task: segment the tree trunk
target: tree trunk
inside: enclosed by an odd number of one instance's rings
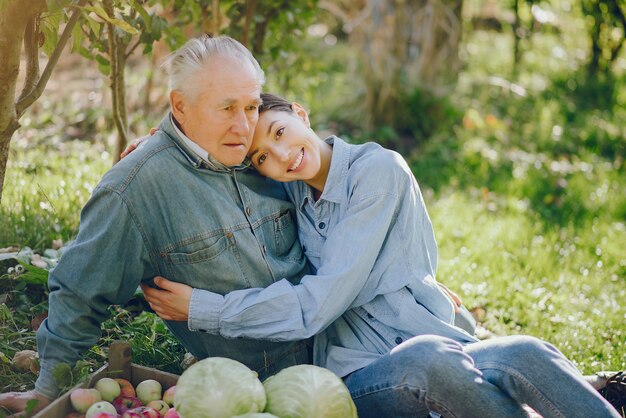
[[[46,9],[46,0],[33,0],[29,2],[28,7],[24,5],[23,0],[3,0],[0,4],[0,58],[0,107],[0,204],[9,153],[9,146],[13,133],[20,127],[15,103],[16,97],[16,86],[20,64],[20,54],[27,25],[39,14]]]
[[[359,75],[364,81],[365,97],[363,101],[365,110],[364,120],[368,129],[379,128],[393,123],[393,109],[397,107],[402,95],[417,88],[423,88],[438,93],[448,88],[451,80],[453,85],[459,68],[458,48],[461,38],[461,16],[462,0],[367,0],[366,5],[355,20],[359,22],[349,39],[359,53]]]
[[[125,95],[125,77],[126,51],[129,41],[125,40],[124,37],[117,34],[115,27],[112,23],[107,22],[109,46],[110,70],[110,87],[112,95],[112,115],[118,134],[114,156],[114,163],[118,162],[127,142],[127,115]],[[109,16],[114,17],[113,2],[109,0],[104,2],[104,8]]]

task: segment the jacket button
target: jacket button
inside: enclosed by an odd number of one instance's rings
[[[319,229],[324,229],[326,225],[324,222],[320,222],[318,226],[319,226]]]
[[[401,344],[403,341],[404,340],[400,337],[398,337],[395,339],[395,343],[397,344]]]
[[[246,214],[249,216],[251,213],[251,211],[250,207],[247,207],[246,210]]]

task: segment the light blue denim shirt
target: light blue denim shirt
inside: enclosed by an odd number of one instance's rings
[[[176,131],[169,115],[160,124],[159,131],[134,152],[113,167],[103,178],[82,211],[79,234],[50,275],[49,315],[36,334],[42,367],[35,389],[52,398],[58,393],[52,374],[55,365],[62,362],[73,365],[100,337],[100,325],[108,316],[107,306],[114,304],[123,304],[133,296],[140,282],[158,275],[221,295],[237,289],[265,287],[286,276],[295,284],[309,269],[297,238],[294,207],[288,200],[283,186],[259,175],[245,165],[229,168],[206,155],[202,158],[192,151]],[[223,356],[239,360],[263,376],[274,373],[282,367],[310,361],[305,342],[281,343],[244,339],[229,339],[216,335],[190,331],[186,321],[166,323],[191,353],[198,357]]]
[[[304,276],[297,286],[287,280],[281,280],[264,289],[247,289],[233,292],[224,296],[201,290],[193,292],[192,304],[204,310],[202,317],[190,319],[190,326],[228,337],[264,338],[277,341],[302,339],[315,335],[314,362],[344,376],[367,365],[403,341],[416,335],[435,334],[451,338],[462,343],[475,342],[475,338],[454,325],[454,304],[437,284],[435,277],[437,266],[437,247],[433,229],[416,180],[403,158],[397,153],[383,148],[377,144],[350,145],[335,136],[326,140],[333,148],[331,167],[324,191],[319,200],[315,201],[310,187],[301,182],[286,183],[286,188],[297,209],[299,237],[308,258],[316,269],[316,274]]]

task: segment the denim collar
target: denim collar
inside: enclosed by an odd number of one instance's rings
[[[218,161],[196,143],[189,138],[177,127],[171,111],[162,120],[158,128],[165,132],[173,141],[192,165],[195,169],[207,168],[213,171],[222,172],[230,172],[233,170],[241,170],[250,167],[250,162],[247,157],[242,164],[234,166],[227,166]]]
[[[350,152],[349,145],[339,137],[334,136],[330,136],[323,141],[332,146],[332,152],[331,163],[328,175],[323,192],[318,201],[324,200],[335,203],[339,203],[341,199],[342,193],[345,189],[344,185],[347,180],[347,176],[350,163]],[[300,207],[303,208],[307,201],[315,202],[312,188],[309,186]]]

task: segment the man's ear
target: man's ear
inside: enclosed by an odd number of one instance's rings
[[[309,122],[308,114],[305,109],[301,105],[296,102],[293,102],[291,106],[296,115],[304,121],[306,125],[310,128],[310,120]]]
[[[172,90],[169,97],[171,109],[174,117],[180,124],[184,124],[185,118],[185,114],[187,101],[185,96],[180,91],[176,90]]]

